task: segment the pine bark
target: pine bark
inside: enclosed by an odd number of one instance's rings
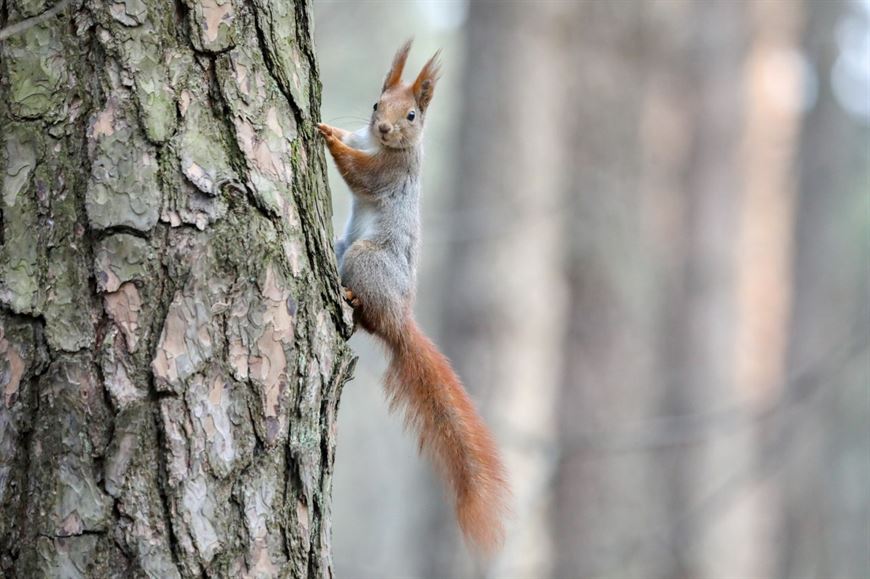
[[[354,362],[345,343],[350,331],[348,311],[341,301],[331,242],[330,209],[322,149],[314,138],[313,123],[319,116],[320,86],[312,43],[310,2],[129,0],[110,3],[74,1],[54,15],[10,36],[0,43],[0,166],[2,221],[0,271],[0,575],[10,577],[191,577],[195,576],[316,577],[331,575],[330,495],[338,398]],[[7,0],[0,11],[0,29],[52,9],[45,0]]]

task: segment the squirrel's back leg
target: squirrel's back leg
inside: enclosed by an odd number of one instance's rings
[[[401,330],[410,303],[412,290],[410,273],[403,268],[398,258],[369,240],[358,240],[348,247],[344,253],[340,269],[342,284],[353,292],[354,296],[359,299],[358,317],[366,330],[383,336]]]

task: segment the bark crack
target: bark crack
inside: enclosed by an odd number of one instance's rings
[[[319,225],[330,226],[319,223],[317,211],[311,211],[300,190],[304,188],[310,194],[314,189],[315,182],[310,176],[315,167],[309,167],[308,171],[298,173],[292,188],[292,193],[301,218],[308,227],[302,226],[306,250],[313,276],[324,280],[322,296],[337,327],[341,328],[344,337],[349,338],[354,328],[348,326],[341,312],[340,284],[335,267],[327,267],[325,272],[321,271],[322,256],[327,258],[332,251],[331,241],[324,246],[314,232],[320,231]],[[247,4],[252,11],[256,36],[268,72],[291,107],[301,136],[316,142],[317,136],[310,135],[304,121],[302,109],[295,100],[289,88],[276,70],[277,66],[260,19],[261,15],[254,0],[248,0]],[[314,73],[310,75],[309,86],[311,98],[315,103],[319,102],[320,87],[315,84],[318,77],[314,56],[308,42],[297,43],[303,50]],[[303,3],[296,2],[296,34],[298,38],[310,38],[308,13]],[[293,143],[294,156],[298,158],[298,143]],[[312,108],[312,117],[319,118],[319,110]],[[315,195],[314,203],[320,203],[319,196]],[[264,10],[272,10],[267,6]]]
[[[265,65],[268,72],[287,101],[294,114],[297,126],[301,129],[304,121],[301,108],[293,97],[289,89],[281,79],[280,75],[275,70],[277,67],[264,31],[260,22],[260,16],[258,8],[256,4],[253,0],[248,0],[247,4],[251,10],[259,48],[263,56]]]
[[[300,49],[304,52],[308,62],[308,65],[314,73],[309,76],[310,105],[312,108],[312,117],[319,118],[319,109],[321,90],[319,68],[314,53],[312,43],[300,43]],[[312,38],[311,31],[309,4],[306,2],[297,2],[295,5],[296,11],[297,37],[302,38]]]
[[[177,570],[181,568],[178,540],[174,529],[172,513],[167,491],[168,477],[166,459],[166,454],[168,447],[160,418],[159,408],[155,403],[155,407],[152,411],[157,441],[158,470],[157,483],[157,488],[163,513],[164,523],[168,536],[168,541],[173,564]]]
[[[181,569],[181,556],[179,552],[180,546],[174,529],[172,513],[168,495],[168,467],[167,462],[168,445],[161,418],[160,401],[168,395],[175,395],[174,391],[164,393],[157,390],[153,371],[148,372],[149,397],[151,404],[151,413],[154,426],[156,439],[158,471],[156,479],[156,485],[163,515],[163,522],[167,532],[169,548],[173,564],[177,570]],[[170,280],[169,269],[166,262],[169,235],[170,231],[169,227],[164,227],[164,237],[158,262],[161,270],[157,301],[159,305],[153,319],[151,333],[153,337],[148,347],[150,361],[155,358],[159,340],[160,330],[168,312],[170,300],[167,289]]]
[[[19,440],[20,449],[16,454],[14,461],[18,463],[7,483],[11,486],[14,482],[20,484],[20,492],[24,494],[32,477],[36,423],[40,411],[39,384],[50,367],[47,359],[48,349],[43,332],[45,320],[40,316],[16,314],[4,306],[0,306],[0,311],[6,319],[23,321],[32,327],[35,336],[34,351],[34,364],[31,374],[27,379],[26,400],[20,399],[17,404],[24,404],[28,411],[21,419],[22,428]],[[7,533],[0,538],[0,575],[3,575],[2,558],[8,555],[13,570],[22,552],[22,546],[27,544],[26,538],[34,537],[35,526],[24,524],[30,518],[28,512],[31,506],[27,496],[22,496],[14,511],[8,517],[19,523],[12,529],[5,529]],[[20,481],[15,480],[15,471],[21,474]],[[8,503],[0,503],[0,507],[7,508]],[[3,498],[8,500],[8,494]]]
[[[232,120],[233,114],[226,96],[223,92],[216,68],[216,58],[210,58],[208,70],[210,89],[213,98],[218,104],[217,117],[222,123],[227,134],[224,139],[230,149],[229,154],[230,162],[239,175],[246,175],[250,173],[250,168],[246,157],[238,143],[235,127]],[[272,222],[278,229],[282,231],[283,221],[271,212],[245,183],[240,181],[223,181],[217,185],[223,194],[229,189],[243,192],[249,204],[264,217]],[[233,200],[236,196],[227,194],[228,199]]]
[[[108,530],[82,529],[81,531],[69,534],[53,534],[38,532],[35,536],[53,539],[66,539],[87,536],[104,536],[108,534]]]
[[[121,224],[117,224],[98,230],[93,230],[94,241],[101,241],[108,237],[118,234],[124,234],[136,237],[145,240],[150,240],[150,234],[146,232],[131,226]]]
[[[32,27],[37,25],[53,17],[63,11],[71,2],[71,0],[61,0],[51,8],[39,14],[8,26],[0,30],[0,42],[4,41],[10,37],[21,33]]]

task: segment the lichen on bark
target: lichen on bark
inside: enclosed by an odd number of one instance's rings
[[[314,139],[320,92],[312,45],[309,2],[180,1],[169,5],[151,0],[127,0],[110,3],[82,0],[0,43],[0,209],[0,575],[11,577],[237,577],[315,577],[331,575],[329,525],[335,418],[341,387],[350,376],[354,361],[345,343],[350,331],[349,312],[341,300],[331,242],[330,207],[321,146]],[[51,9],[52,2],[6,0],[5,19],[11,24]]]

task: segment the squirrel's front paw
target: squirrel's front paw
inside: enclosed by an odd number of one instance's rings
[[[323,136],[327,138],[327,139],[335,137],[334,132],[332,127],[323,123],[317,123],[317,128]]]
[[[360,299],[348,288],[343,288],[345,298],[348,303],[354,308],[358,308],[361,304]]]

